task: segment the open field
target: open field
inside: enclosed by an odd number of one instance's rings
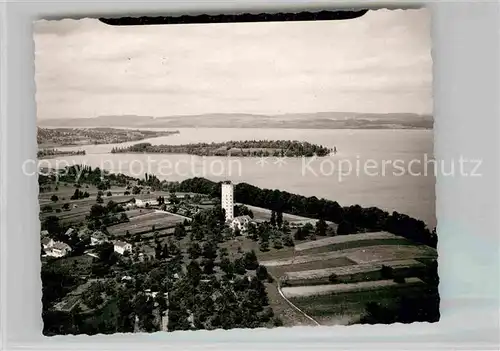
[[[153,231],[153,225],[155,230],[161,230],[176,226],[175,225],[184,221],[182,217],[164,212],[155,212],[157,211],[135,216],[131,218],[129,222],[123,223],[108,227],[108,232],[114,236],[124,236],[127,231],[132,235],[138,233]]]
[[[426,284],[418,278],[412,277],[407,279],[405,283],[397,283],[392,280],[382,280],[344,284],[332,284],[312,286],[283,287],[282,290],[284,294],[287,298],[296,298],[314,296],[333,295],[347,293],[366,292],[368,291],[374,294],[377,294],[379,290],[398,288],[402,286],[406,288],[416,285]]]
[[[406,245],[413,246],[418,245],[404,238],[398,237],[382,239],[373,239],[352,241],[342,242],[344,243],[333,244],[317,247],[302,251],[300,253],[309,255],[332,252],[337,251],[342,251],[350,249],[364,249],[368,247],[378,246],[382,245],[389,246],[404,246]]]
[[[242,251],[249,251],[254,250],[259,260],[260,261],[264,261],[280,259],[292,257],[294,252],[293,247],[284,247],[278,250],[278,249],[273,248],[271,244],[268,251],[263,252],[259,250],[259,242],[254,241],[247,237],[243,236],[239,236],[232,240],[225,241],[218,246],[223,247],[228,249],[230,253],[238,251],[237,250],[239,246]]]
[[[366,313],[366,304],[369,302],[376,302],[383,306],[396,308],[399,298],[404,297],[409,298],[416,297],[429,296],[438,292],[433,288],[429,288],[425,283],[419,283],[413,284],[403,283],[398,285],[394,283],[395,285],[391,287],[383,287],[375,290],[355,291],[333,293],[322,295],[313,295],[305,297],[298,297],[290,299],[294,304],[323,325],[343,325],[355,323]]]
[[[376,302],[383,306],[392,307],[396,307],[399,297],[413,297],[425,295],[429,293],[425,284],[402,286],[390,289],[389,288],[381,289],[376,293],[374,291],[352,292],[333,295],[312,296],[290,299],[294,304],[306,313],[323,325],[344,325],[357,323],[366,312],[366,304],[369,302]]]
[[[416,259],[421,258],[437,258],[436,250],[426,246],[403,246],[380,245],[361,248],[356,248],[332,252],[320,253],[312,255],[301,255],[293,257],[281,259],[265,261],[260,263],[268,267],[290,265],[318,261],[323,261],[340,257],[344,257],[359,264],[363,263],[378,262],[396,260]]]
[[[319,261],[324,261],[332,259],[340,258],[344,258],[347,256],[345,252],[329,252],[313,255],[300,255],[279,259],[274,260],[262,261],[261,264],[267,267],[282,266],[288,266]]]
[[[399,246],[381,245],[379,246],[369,247],[365,249],[352,251],[348,253],[347,257],[359,264],[376,262],[398,260],[429,258],[437,258],[437,254],[436,250],[430,247],[422,245],[418,246]]]
[[[345,235],[340,235],[303,243],[295,246],[295,251],[303,251],[325,246],[329,246],[335,244],[339,244],[348,242],[369,240],[372,239],[392,239],[397,237],[395,235],[387,232],[373,232],[371,233],[365,233]]]
[[[416,267],[423,267],[423,264],[415,260],[402,260],[400,261],[394,261],[384,262],[377,264],[363,264],[339,267],[305,271],[301,271],[287,272],[287,276],[290,280],[299,279],[311,279],[327,277],[334,273],[339,276],[352,274],[368,272],[372,270],[381,270],[383,265],[391,267],[394,269]]]
[[[279,266],[268,266],[267,268],[270,273],[277,278],[281,277],[287,273],[292,271],[295,272],[312,270],[324,268],[328,267],[330,268],[350,266],[356,265],[356,263],[342,256],[337,257],[322,261],[315,261]]]
[[[69,196],[63,200],[59,195],[59,200],[56,202],[39,199],[40,207],[47,205],[51,206],[53,210],[58,209],[62,209],[62,206],[67,203],[70,205],[70,211],[61,211],[64,212],[70,212],[77,209],[82,208],[86,208],[90,209],[91,206],[97,203],[96,200],[96,195],[91,195],[90,197],[82,199],[74,200],[70,200]],[[104,202],[102,205],[106,204],[111,200],[116,203],[124,203],[130,201],[134,196],[130,195],[126,195],[108,196],[104,195],[102,198]],[[44,214],[42,215],[47,215],[56,214],[55,212]],[[56,215],[60,215],[60,213]]]
[[[78,200],[72,200],[70,199],[73,194],[77,188],[71,186],[67,186],[57,191],[44,192],[39,194],[39,200],[43,203],[52,203],[51,199],[50,199],[52,195],[57,195],[59,198],[58,204],[64,201],[79,201],[91,199],[95,199],[99,190],[95,187],[91,187],[87,188],[83,187],[79,188],[82,192],[89,192],[89,198]],[[129,196],[124,194],[126,188],[113,188],[110,190],[103,191],[103,198],[110,198],[120,196]],[[111,191],[112,196],[106,196],[108,191]]]
[[[332,274],[336,275],[336,280],[340,283],[352,283],[364,281],[380,280],[383,279],[381,270],[384,265],[392,268],[394,276],[414,276],[424,271],[425,265],[415,260],[404,260],[398,261],[383,262],[378,264],[371,264],[353,265],[330,268],[319,269],[304,271],[297,271],[287,272],[283,275],[287,286],[329,284],[329,278]]]
[[[137,209],[133,209],[125,211],[126,214],[129,219],[131,219],[140,216],[152,213],[156,210],[152,209],[144,208],[139,208]]]

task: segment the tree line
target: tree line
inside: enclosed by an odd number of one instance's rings
[[[437,237],[435,229],[431,231],[423,221],[395,211],[391,213],[375,207],[364,208],[358,205],[347,206],[343,207],[335,201],[293,194],[281,190],[262,189],[246,183],[240,183],[234,186],[235,201],[259,207],[270,209],[274,211],[333,222],[338,224],[337,235],[344,235],[365,232],[386,231],[413,241],[435,248],[437,247]],[[221,191],[221,182],[214,182],[204,178],[197,177],[180,182],[177,187],[179,191],[200,193],[219,198]]]

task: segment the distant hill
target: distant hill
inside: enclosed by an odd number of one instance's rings
[[[39,126],[62,127],[120,127],[143,128],[188,128],[192,127],[205,128],[222,128],[226,127],[239,128],[285,128],[310,129],[433,129],[433,117],[428,115],[390,113],[388,114],[353,113],[331,112],[319,112],[317,113],[302,113],[275,115],[241,114],[212,114],[177,116],[161,117],[155,117],[128,115],[112,116],[102,116],[94,118],[60,119],[39,120]]]

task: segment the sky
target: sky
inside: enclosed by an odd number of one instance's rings
[[[432,73],[430,13],[427,9],[415,10],[372,10],[360,18],[342,21],[283,22],[164,25],[119,27],[109,26],[95,19],[48,21],[37,21],[34,25],[37,114],[39,119],[66,118],[86,118],[108,115],[168,116],[213,113],[249,113],[270,115],[289,113],[329,112],[402,113],[432,114]]]

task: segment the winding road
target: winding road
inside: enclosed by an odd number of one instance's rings
[[[283,294],[279,280],[276,280],[277,284],[277,288],[280,295],[290,306],[300,313],[305,317],[314,323],[314,324],[318,326],[322,325],[294,304]]]

